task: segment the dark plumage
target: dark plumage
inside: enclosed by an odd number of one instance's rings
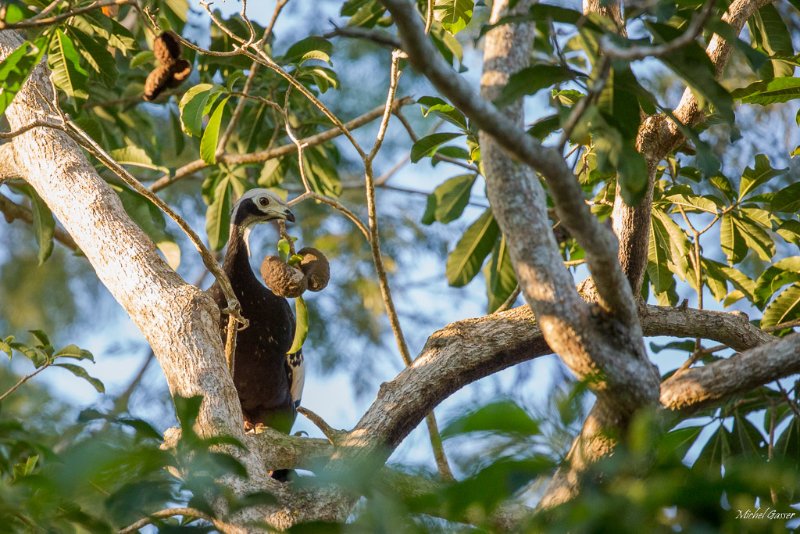
[[[242,315],[249,320],[249,327],[238,333],[234,369],[234,382],[241,402],[246,430],[262,424],[286,433],[290,431],[299,405],[303,382],[302,353],[286,356],[293,340],[295,327],[294,316],[286,299],[277,296],[257,279],[250,266],[247,236],[252,225],[278,219],[295,220],[283,201],[265,189],[253,189],[244,194],[233,208],[230,238],[223,266],[241,306]],[[228,303],[216,282],[209,290],[219,307],[223,310]],[[222,315],[220,329],[224,341],[226,335],[227,317]]]

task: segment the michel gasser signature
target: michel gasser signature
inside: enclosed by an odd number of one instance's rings
[[[752,509],[736,509],[736,519],[759,519],[782,520],[794,519],[798,514],[798,512],[780,512],[773,508],[768,507],[764,508],[759,507],[754,510]]]

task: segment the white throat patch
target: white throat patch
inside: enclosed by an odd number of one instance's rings
[[[250,249],[249,240],[252,227],[248,226],[244,228],[243,233],[243,239],[247,252],[248,257],[251,257],[251,253]]]

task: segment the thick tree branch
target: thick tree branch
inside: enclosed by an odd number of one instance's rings
[[[636,316],[634,300],[616,257],[617,245],[616,240],[610,231],[598,223],[584,202],[584,197],[578,182],[559,152],[544,147],[489,102],[479,97],[464,79],[447,64],[424,33],[424,28],[414,5],[406,0],[381,0],[391,13],[396,24],[405,50],[414,66],[423,74],[457,107],[463,112],[484,132],[490,135],[504,150],[517,159],[529,165],[545,178],[561,220],[586,251],[588,267],[597,281],[604,306],[626,324],[636,324]],[[492,31],[503,31],[501,26]],[[570,298],[560,294],[558,298]]]
[[[636,294],[641,287],[647,260],[647,253],[650,231],[650,218],[652,207],[652,195],[658,164],[662,159],[685,140],[676,124],[662,114],[645,118],[640,128],[636,142],[637,148],[645,157],[648,167],[648,187],[642,200],[635,206],[628,206],[617,189],[612,216],[614,231],[619,239],[619,260]],[[729,24],[736,34],[740,33],[746,20],[759,8],[771,0],[733,0],[722,19]],[[674,115],[681,123],[691,126],[697,124],[703,116],[693,92],[687,88]],[[734,46],[715,33],[706,50],[714,66],[717,77],[721,74]],[[595,12],[609,7],[592,0],[583,3],[585,12]]]
[[[725,400],[735,394],[742,393],[780,378],[800,373],[800,334],[793,334],[779,340],[752,349],[705,366],[692,368],[684,372],[675,374],[663,382],[661,392],[661,404],[668,408],[688,415],[698,410]]]

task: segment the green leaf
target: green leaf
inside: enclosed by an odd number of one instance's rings
[[[728,123],[733,123],[734,115],[731,95],[727,91],[715,78],[714,68],[704,49],[697,42],[692,42],[659,58],[708,102],[713,104],[720,116]],[[667,25],[653,22],[645,22],[647,28],[662,42],[668,42],[682,35],[681,30]]]
[[[784,77],[780,77],[765,81],[756,82],[744,88],[736,90],[732,94],[733,97],[749,104],[767,105],[787,102],[795,99],[800,98],[800,78]]]
[[[712,273],[715,278],[724,279],[732,283],[734,287],[738,290],[751,302],[755,302],[754,290],[755,292],[755,282],[742,272],[726,265],[706,258],[702,258],[701,263],[707,271]]]
[[[80,64],[80,57],[72,41],[61,29],[57,29],[55,36],[51,43],[48,58],[50,67],[52,71],[52,79],[56,86],[69,96],[75,99],[85,99],[89,97],[87,87],[88,73]]]
[[[502,90],[500,95],[495,101],[495,105],[502,106],[508,104],[525,95],[532,95],[541,90],[563,82],[575,79],[578,73],[568,68],[558,65],[538,64],[523,69],[511,75],[506,85]]]
[[[87,381],[99,393],[105,393],[105,388],[103,383],[99,380],[89,375],[87,371],[83,367],[73,364],[59,363],[55,363],[54,366],[63,368],[69,371],[74,375]]]
[[[787,220],[782,222],[780,226],[775,231],[787,242],[800,246],[800,221],[791,220]]]
[[[44,39],[39,39],[33,43],[26,41],[3,60],[0,64],[0,100],[0,115],[3,115],[34,68],[43,57],[46,48]]]
[[[144,50],[134,55],[130,61],[129,66],[132,70],[141,66],[152,66],[155,62],[155,57],[153,52],[149,50]]]
[[[213,200],[209,205],[206,214],[206,229],[209,241],[209,245],[212,250],[221,250],[227,241],[230,221],[231,199],[231,190],[229,177],[225,176],[220,179],[214,190]]]
[[[664,199],[669,201],[676,205],[682,206],[686,211],[701,211],[713,214],[717,213],[717,207],[714,202],[706,198],[696,195],[688,185],[676,185],[665,191]]]
[[[789,169],[772,169],[768,156],[759,153],[755,158],[756,165],[754,169],[747,167],[744,172],[741,178],[739,190],[739,200],[741,200],[749,193],[772,178],[783,174]]]
[[[761,227],[746,216],[734,217],[734,221],[738,228],[744,240],[747,247],[752,250],[764,261],[770,261],[774,255],[776,250],[774,242],[770,236]]]
[[[52,253],[53,247],[53,239],[55,228],[55,220],[49,208],[32,187],[27,185],[20,188],[31,200],[34,234],[39,248],[37,258],[40,266],[49,258]]]
[[[516,288],[517,284],[517,280],[510,257],[506,240],[501,235],[501,239],[495,244],[489,261],[484,267],[484,275],[486,279],[486,283],[488,300],[488,313],[492,313],[500,307],[509,298]]]
[[[450,286],[460,287],[465,285],[477,275],[485,258],[491,251],[499,235],[499,228],[490,209],[487,209],[466,231],[447,258],[446,269],[446,275]]]
[[[766,4],[757,11],[748,21],[751,33],[757,46],[762,49],[771,57],[779,56],[788,57],[794,56],[794,52],[791,35],[775,6],[771,4]],[[792,76],[795,67],[787,62],[773,59],[766,69],[761,70],[769,78]]]
[[[648,173],[646,161],[642,155],[630,145],[626,144],[622,148],[617,167],[620,190],[623,198],[628,205],[637,205],[643,196],[647,188],[648,180]]]
[[[118,74],[116,63],[113,56],[107,49],[105,43],[101,44],[97,42],[94,38],[73,26],[69,26],[68,29],[70,35],[74,37],[78,45],[78,51],[88,65],[100,78],[108,87],[112,87],[116,81]]]
[[[302,297],[297,297],[295,300],[295,318],[296,322],[294,338],[292,345],[287,354],[293,354],[299,351],[302,347],[308,335],[308,312],[306,304]]]
[[[425,157],[429,157],[433,156],[441,145],[449,141],[464,135],[463,133],[435,133],[418,139],[411,148],[410,157],[411,161],[415,163]]]
[[[34,329],[29,331],[37,341],[41,347],[51,347],[52,345],[48,335],[43,331],[39,329]]]
[[[210,84],[199,84],[190,89],[183,95],[179,104],[181,125],[184,132],[194,137],[200,137],[202,132],[202,120],[206,107],[210,100],[212,105],[222,90],[221,87]]]
[[[200,154],[202,159],[210,165],[216,164],[216,154],[220,128],[225,106],[229,98],[225,96],[217,105],[214,111],[211,115],[202,137],[200,145]]]
[[[341,180],[338,173],[337,166],[339,159],[339,154],[334,145],[320,145],[307,149],[304,153],[305,157],[303,163],[305,169],[306,175],[311,183],[312,188],[315,192],[334,197],[339,196],[342,191]]]
[[[731,265],[739,263],[746,255],[748,251],[745,241],[736,224],[735,218],[730,212],[722,216],[720,226],[720,242],[722,250]]]
[[[777,192],[770,203],[771,210],[775,212],[796,213],[800,211],[800,182],[796,182]]]
[[[556,113],[542,118],[533,123],[527,131],[528,134],[535,137],[541,141],[560,128],[560,118]]]
[[[653,285],[656,294],[664,293],[674,287],[675,283],[674,277],[668,265],[669,260],[670,238],[668,233],[663,223],[659,217],[653,216],[651,222],[651,230],[649,238],[647,271],[650,281]]]
[[[528,413],[511,400],[500,400],[484,406],[457,418],[449,422],[442,432],[442,438],[446,439],[456,436],[476,432],[488,432],[530,436],[534,436],[540,433],[539,423],[528,415]]]
[[[785,290],[776,297],[767,307],[764,312],[761,322],[761,327],[773,326],[797,319],[800,315],[800,284],[796,283]]]
[[[333,49],[332,44],[328,40],[318,36],[310,36],[293,44],[287,51],[284,58],[285,63],[294,63],[300,65],[310,60],[318,60],[330,63],[330,56]]]
[[[422,106],[422,114],[427,118],[430,114],[434,114],[463,130],[467,131],[467,121],[465,116],[453,106],[440,98],[431,96],[424,96],[416,101]]]
[[[434,8],[434,13],[436,18],[447,31],[454,35],[464,29],[469,23],[472,17],[474,2],[471,0],[436,0]]]
[[[794,282],[800,281],[800,256],[793,256],[782,259],[771,266],[762,273],[757,280],[754,291],[755,301],[756,305],[761,308],[781,287]]]
[[[374,27],[382,17],[386,9],[378,0],[348,0],[343,5],[340,12],[342,16],[349,16],[348,26],[360,26],[368,28]]]
[[[87,359],[93,362],[95,361],[93,354],[89,351],[81,348],[74,344],[70,344],[62,348],[54,354],[54,358],[68,358],[80,360],[85,360]]]
[[[135,145],[130,145],[123,148],[112,150],[108,153],[112,158],[120,164],[160,171],[161,173],[169,174],[169,168],[155,164],[145,150]]]
[[[442,223],[448,223],[459,218],[468,204],[472,188],[477,176],[473,174],[454,176],[441,184],[429,195],[433,200],[434,211],[433,212],[433,219]]]

